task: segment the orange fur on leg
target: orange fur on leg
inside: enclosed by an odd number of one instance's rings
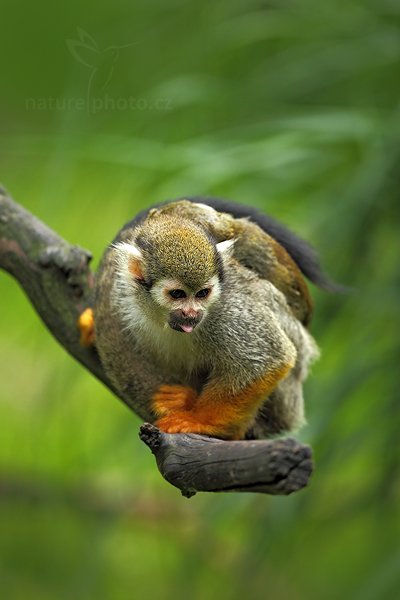
[[[78,319],[78,323],[77,324],[80,331],[80,344],[83,346],[88,347],[94,344],[94,316],[92,308],[88,308],[83,311]]]
[[[218,386],[218,382],[210,382],[204,389],[200,395],[196,396],[194,391],[183,386],[161,386],[153,398],[155,411],[160,417],[156,423],[161,430],[170,433],[197,433],[230,439],[242,439],[254,418],[260,405],[293,366],[293,364],[289,364],[284,367],[266,373],[264,377],[236,393],[232,393],[229,389]]]

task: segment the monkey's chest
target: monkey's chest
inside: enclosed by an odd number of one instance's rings
[[[196,344],[194,337],[190,334],[179,333],[172,331],[164,332],[166,335],[158,339],[156,344],[153,344],[153,359],[157,366],[163,370],[167,369],[172,377],[178,382],[196,387],[203,384],[210,369],[208,357],[201,352]]]

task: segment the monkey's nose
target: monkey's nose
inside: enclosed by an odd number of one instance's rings
[[[182,317],[187,318],[192,318],[196,319],[198,316],[198,311],[197,311],[194,309],[181,309],[181,313]]]

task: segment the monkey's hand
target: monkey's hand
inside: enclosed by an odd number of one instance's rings
[[[224,407],[213,402],[211,406],[195,406],[200,396],[192,388],[180,385],[161,385],[153,396],[153,411],[159,417],[155,424],[163,431],[167,433],[195,433],[228,439],[239,439],[244,436],[245,430],[242,424],[233,423],[237,414],[232,415],[229,406]]]
[[[94,344],[94,316],[92,308],[88,308],[83,311],[78,319],[77,325],[80,331],[80,344],[83,346],[88,347]]]
[[[189,387],[181,385],[161,385],[153,396],[153,410],[158,417],[163,417],[170,414],[172,412],[186,410],[190,410],[193,406],[194,402],[197,397],[196,391]]]
[[[211,419],[204,415],[197,415],[194,409],[198,395],[196,391],[189,387],[181,385],[161,385],[153,396],[153,411],[159,417],[155,424],[162,430],[167,433],[198,433],[212,435],[222,437],[232,437],[230,435],[223,436],[221,424],[217,427],[213,424]]]

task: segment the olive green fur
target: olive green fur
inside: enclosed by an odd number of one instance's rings
[[[190,288],[196,291],[218,271],[218,255],[215,245],[202,227],[197,226],[193,221],[174,215],[164,215],[156,211],[149,215],[144,225],[138,227],[133,236],[133,240],[142,252],[145,269],[145,278],[153,281],[168,277],[183,281]]]

